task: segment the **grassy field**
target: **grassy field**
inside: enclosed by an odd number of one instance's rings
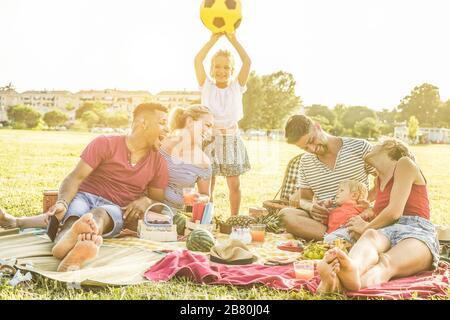
[[[86,133],[0,130],[0,206],[15,215],[33,215],[42,211],[42,191],[48,189],[56,189],[67,173],[74,167],[83,148],[95,135]],[[205,286],[197,285],[182,279],[163,283],[121,288],[69,290],[64,285],[42,278],[39,278],[25,287],[15,288],[0,285],[0,299],[187,299],[223,299],[227,300],[244,299],[319,299],[327,298],[342,299],[339,295],[320,297],[310,295],[304,292],[287,292],[269,289],[261,286],[252,286],[244,288],[226,286]],[[250,206],[261,205],[262,201],[273,198],[282,181],[286,164],[300,150],[281,142],[254,141],[246,141],[253,170],[242,177],[242,213],[246,213]],[[450,146],[446,145],[413,146],[417,160],[429,182],[429,190],[432,209],[432,222],[436,224],[450,225],[450,216],[447,212],[450,208]],[[228,215],[226,183],[223,179],[218,179],[215,196],[216,207],[220,215]]]

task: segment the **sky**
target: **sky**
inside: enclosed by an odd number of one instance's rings
[[[392,109],[416,86],[426,82],[439,86],[442,101],[450,98],[450,18],[450,0],[241,0],[243,20],[236,34],[252,59],[252,69],[259,74],[268,74],[280,70],[292,73],[297,81],[296,92],[302,99],[304,105],[323,104],[332,107],[339,103],[350,105],[363,105],[380,110],[384,108]],[[145,90],[155,94],[163,90],[198,90],[193,65],[194,56],[209,38],[211,33],[201,23],[199,14],[200,0],[0,0],[0,86],[12,82],[19,92],[27,90],[68,90],[75,92],[80,90],[113,88],[127,90]],[[221,39],[212,51],[222,48],[232,49],[226,39]]]

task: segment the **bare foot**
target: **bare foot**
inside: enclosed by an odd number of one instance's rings
[[[78,240],[78,235],[87,233],[92,234],[98,234],[98,228],[93,218],[92,213],[87,213],[76,221],[66,233],[62,237],[55,245],[52,250],[53,256],[61,260],[73,249],[76,244]]]
[[[334,251],[330,250],[325,254],[323,259],[317,264],[317,268],[320,276],[321,281],[316,292],[320,293],[324,293],[337,292],[341,291],[341,287],[339,279],[337,276],[337,272],[339,271],[339,262],[336,258]]]
[[[59,272],[74,271],[79,270],[86,261],[93,259],[98,255],[99,248],[103,242],[103,238],[95,234],[78,234],[78,240],[74,247],[67,255],[58,267],[57,271]]]
[[[10,229],[19,228],[19,226],[18,219],[15,217],[9,214],[3,209],[0,208],[0,227],[7,229]]]
[[[361,281],[358,267],[355,263],[345,252],[338,248],[333,249],[334,250],[336,257],[339,262],[338,270],[337,271],[337,275],[340,280],[342,284],[347,290],[352,291],[359,291],[361,288]]]

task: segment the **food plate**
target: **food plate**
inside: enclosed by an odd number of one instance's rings
[[[286,241],[288,242],[283,242],[278,244],[277,248],[284,251],[297,252],[302,252],[303,250],[303,246],[297,241]]]

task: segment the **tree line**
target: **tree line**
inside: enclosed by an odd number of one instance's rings
[[[450,128],[450,100],[441,101],[438,87],[425,83],[416,87],[393,108],[377,111],[365,106],[349,106],[341,104],[332,107],[316,104],[304,107],[305,113],[319,123],[327,131],[333,134],[367,138],[376,138],[381,135],[392,134],[396,123],[407,121],[409,128],[409,134],[412,138],[419,127],[443,127]],[[282,130],[288,117],[299,112],[302,105],[302,100],[295,92],[296,81],[291,73],[279,71],[268,75],[259,75],[254,72],[250,74],[243,100],[244,110],[244,117],[239,124],[243,130],[255,129],[272,130]],[[75,111],[75,121],[69,122],[67,113],[61,110],[53,110],[41,115],[37,110],[30,106],[20,105],[9,107],[7,113],[9,119],[12,123],[13,128],[23,129],[47,126],[53,128],[64,125],[75,130],[86,130],[96,127],[122,128],[128,126],[129,120],[128,115],[125,111],[107,112],[107,107],[100,103],[86,102]],[[72,111],[73,107],[68,105],[65,111]]]
[[[52,110],[42,115],[41,113],[31,106],[19,105],[9,107],[7,111],[7,115],[14,129],[22,129],[43,128],[44,124],[49,128],[56,128],[61,126],[65,126],[71,129],[83,131],[96,127],[122,128],[128,126],[129,121],[127,112],[123,111],[112,112],[108,112],[106,106],[100,103],[86,102],[75,111],[75,121],[69,123],[69,117],[66,112],[58,109]],[[65,111],[70,111],[74,108],[68,104]]]
[[[438,87],[426,83],[414,88],[409,95],[403,98],[398,105],[389,110],[376,111],[366,106],[348,106],[340,103],[332,108],[328,106],[316,104],[304,107],[305,113],[319,123],[327,131],[333,134],[367,138],[376,138],[381,135],[393,134],[395,124],[406,121],[409,127],[409,134],[412,138],[419,125],[423,127],[443,127],[450,128],[450,100],[441,101]],[[243,101],[244,105],[244,117],[239,124],[243,130],[255,129],[276,130],[282,130],[288,117],[299,112],[302,104],[300,97],[296,96],[295,91],[296,82],[292,74],[281,71],[268,75],[257,75],[254,71],[250,75]]]

